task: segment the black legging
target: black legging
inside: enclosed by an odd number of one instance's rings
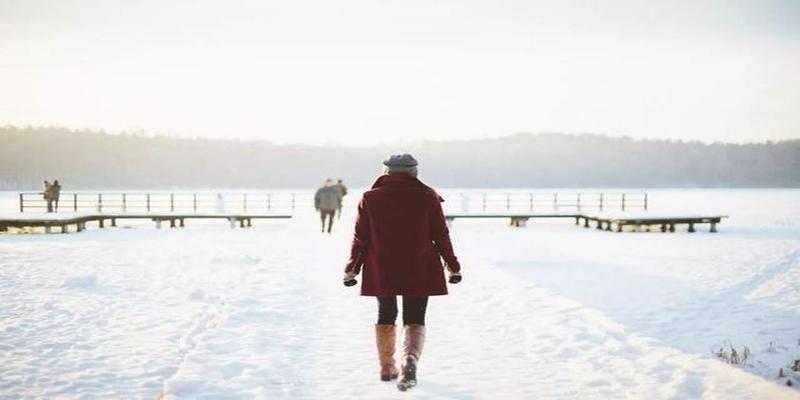
[[[403,325],[414,324],[425,325],[425,316],[428,300],[427,296],[422,297],[402,296],[403,306]],[[378,303],[378,324],[387,324],[394,325],[398,314],[397,301],[396,296],[384,296],[377,297]]]

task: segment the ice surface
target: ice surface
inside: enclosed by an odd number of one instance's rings
[[[506,221],[456,221],[451,228],[454,244],[464,266],[464,282],[451,288],[451,296],[432,298],[428,313],[428,341],[420,365],[418,388],[403,394],[379,380],[374,344],[375,301],[341,285],[341,267],[348,253],[353,214],[349,208],[332,236],[318,234],[316,216],[304,211],[291,221],[258,222],[251,229],[230,229],[223,223],[157,230],[149,224],[130,229],[93,229],[70,235],[0,235],[0,398],[200,398],[352,398],[487,399],[506,398],[775,399],[800,398],[800,394],[777,378],[777,370],[800,356],[800,191],[747,191],[715,208],[707,203],[697,206],[731,215],[717,233],[614,233],[575,227],[572,221],[530,221],[526,229],[509,228]],[[725,343],[749,347],[754,357],[749,366],[732,367],[715,359],[710,352]],[[721,199],[697,192],[717,203]],[[663,206],[653,212],[673,212]]]

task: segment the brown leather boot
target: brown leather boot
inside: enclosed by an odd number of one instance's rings
[[[395,365],[395,359],[394,359],[396,339],[396,329],[395,325],[381,324],[375,324],[376,343],[379,357],[380,368],[380,377],[382,381],[390,381],[398,377],[398,371]]]
[[[404,335],[403,358],[399,380],[397,386],[399,390],[404,391],[415,386],[417,382],[416,376],[417,366],[419,360],[424,346],[425,338],[425,325],[410,324],[404,326]]]

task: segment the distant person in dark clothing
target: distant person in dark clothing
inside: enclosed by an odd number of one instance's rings
[[[343,203],[343,199],[347,194],[347,187],[343,184],[343,180],[338,178],[338,182],[335,186],[339,192],[340,198],[337,217],[339,219],[341,218]]]
[[[54,205],[54,208],[55,212],[58,212],[58,207],[61,188],[61,186],[58,180],[54,180],[54,181],[51,187],[51,198]]]
[[[331,233],[334,216],[341,203],[341,198],[339,190],[336,188],[332,179],[327,179],[323,187],[317,190],[315,197],[315,208],[320,214],[322,225],[322,232],[326,232],[325,225],[326,217],[328,221],[327,232]]]
[[[46,202],[46,206],[48,214],[53,212],[53,196],[52,185],[49,181],[45,180],[43,183],[43,197]]]

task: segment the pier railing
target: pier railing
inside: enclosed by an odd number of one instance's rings
[[[466,203],[461,207],[474,211],[479,210],[483,212],[508,211],[535,211],[539,210],[546,211],[619,210],[623,211],[636,210],[647,210],[649,199],[647,193],[558,193],[524,192],[492,193],[488,192],[477,194],[473,193],[467,194],[467,199],[461,199]]]
[[[180,192],[136,192],[118,193],[62,192],[55,212],[195,212],[293,212],[297,209],[312,208],[314,203],[314,191],[301,192],[248,193]],[[442,194],[448,199],[444,206],[450,210],[460,209],[464,211],[475,212],[526,211],[530,212],[547,211],[622,210],[648,210],[649,200],[647,193],[596,193],[496,192],[482,192],[456,193],[445,190]],[[19,212],[43,212],[48,209],[42,193],[26,192],[19,194]],[[357,205],[359,196],[355,193],[345,198],[345,207]]]
[[[292,212],[299,207],[313,207],[313,195],[294,193],[212,193],[208,192],[188,193],[184,192],[174,193],[157,192],[149,193],[138,192],[122,193],[61,192],[59,200],[54,206],[53,212],[120,212],[124,213],[145,212],[151,213],[164,212],[243,212]],[[41,193],[28,192],[19,194],[19,212],[47,212],[47,204]]]

